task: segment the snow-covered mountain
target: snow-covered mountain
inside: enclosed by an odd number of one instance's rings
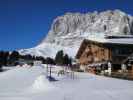
[[[84,14],[82,13],[66,13],[65,15],[57,17],[53,22],[53,23],[49,32],[46,38],[44,38],[40,44],[35,47],[29,49],[25,49],[18,51],[22,54],[30,54],[39,56],[50,57],[54,57],[57,51],[58,51],[62,49],[63,50],[71,56],[74,57],[83,39],[84,39],[90,36],[91,35],[103,34],[116,35],[133,35],[133,17],[119,10],[109,10],[107,11],[102,12],[98,12],[96,11],[91,13],[89,12]]]

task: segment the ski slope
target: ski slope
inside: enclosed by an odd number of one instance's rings
[[[54,73],[52,73],[52,76],[56,78],[58,81],[53,82],[49,82],[46,77],[46,69],[40,66],[35,66],[31,67],[15,67],[14,69],[1,73],[0,74],[0,100],[133,100],[133,81],[122,80],[93,75],[88,73],[75,73],[75,78],[71,79],[69,75],[59,76],[55,73],[61,68],[55,68],[53,69]]]

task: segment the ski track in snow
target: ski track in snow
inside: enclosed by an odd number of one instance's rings
[[[46,70],[41,68],[40,66],[35,66],[30,68],[24,67],[17,67],[11,70],[1,73],[0,74],[0,100],[133,100],[133,81],[122,80],[118,79],[104,77],[102,76],[98,76],[87,73],[75,73],[75,80],[71,79],[69,75],[65,76],[57,76],[57,74],[52,72],[52,76],[56,78],[58,81],[53,82],[49,82],[46,77],[45,74],[46,74]],[[55,68],[55,71],[60,70],[57,68]]]

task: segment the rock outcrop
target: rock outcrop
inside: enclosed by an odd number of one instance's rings
[[[83,14],[79,13],[66,13],[65,15],[57,17],[53,22],[53,23],[49,32],[48,33],[47,37],[37,46],[33,48],[24,50],[20,50],[22,54],[25,54],[30,53],[36,55],[50,56],[54,57],[56,52],[61,49],[68,53],[69,53],[73,58],[76,53],[79,46],[82,40],[89,36],[91,34],[100,34],[119,35],[133,35],[133,18],[131,15],[127,15],[127,14],[119,10],[113,10],[115,11],[109,10],[108,11],[100,12],[94,11],[96,12]]]

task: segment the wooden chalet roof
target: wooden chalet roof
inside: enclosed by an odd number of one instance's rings
[[[111,38],[113,37],[109,38],[105,37],[107,38],[99,39],[93,39],[95,40],[91,39],[84,39],[80,46],[80,47],[76,55],[76,58],[79,59],[79,58],[84,51],[85,47],[86,49],[87,44],[91,43],[95,44],[99,44],[103,46],[108,46],[106,47],[111,46],[123,46],[132,47],[133,49],[133,38],[132,37],[128,38],[126,37],[122,38],[124,37],[116,38]]]

